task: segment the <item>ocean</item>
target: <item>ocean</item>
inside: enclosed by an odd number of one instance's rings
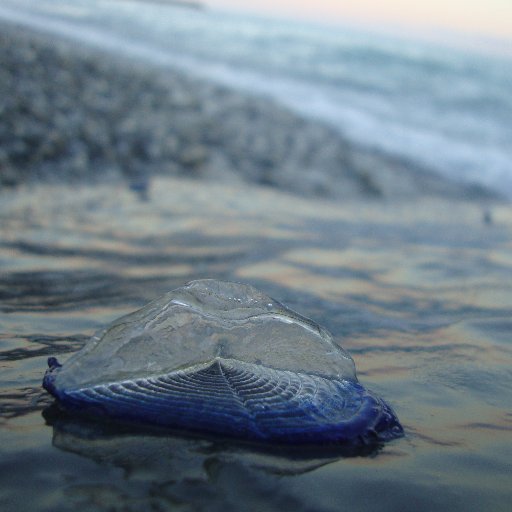
[[[349,28],[331,27],[228,13],[208,8],[200,9],[182,8],[147,2],[108,0],[76,0],[72,2],[60,0],[4,0],[0,9],[0,17],[79,40],[111,52],[117,52],[167,67],[182,69],[191,74],[238,90],[269,98],[307,117],[322,121],[336,128],[355,146],[399,158],[415,166],[461,182],[477,184],[512,199],[512,57],[504,52],[493,52],[487,46],[480,49],[396,37]]]

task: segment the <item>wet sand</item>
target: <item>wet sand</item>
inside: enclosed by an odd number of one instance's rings
[[[122,184],[82,185],[25,185],[0,196],[0,260],[4,269],[0,281],[2,328],[0,339],[2,409],[0,431],[1,498],[9,509],[38,510],[65,510],[78,506],[86,510],[174,510],[177,502],[186,510],[250,510],[282,510],[283,503],[300,511],[333,511],[349,502],[353,511],[415,509],[422,510],[508,510],[510,499],[512,348],[510,344],[512,309],[512,209],[506,205],[494,207],[489,224],[478,204],[427,199],[394,205],[306,200],[266,188],[204,183],[161,177],[154,179],[146,201]],[[334,450],[299,454],[238,445],[222,440],[128,430],[76,420],[55,412],[41,382],[49,355],[64,361],[98,328],[173,288],[203,276],[249,282],[328,328],[355,359],[360,381],[390,402],[405,427],[406,436],[374,452],[347,457]]]

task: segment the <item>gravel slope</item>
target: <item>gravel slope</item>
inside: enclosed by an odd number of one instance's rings
[[[145,183],[154,173],[220,181],[241,181],[277,187],[295,193],[335,198],[355,197],[409,197],[414,194],[462,197],[487,195],[485,191],[453,183],[401,161],[360,150],[348,144],[338,132],[320,123],[304,119],[266,99],[248,96],[189,77],[180,72],[155,68],[140,62],[102,53],[77,43],[2,22],[0,36],[0,185],[11,186],[32,180],[79,181],[111,180],[121,177],[135,183]]]

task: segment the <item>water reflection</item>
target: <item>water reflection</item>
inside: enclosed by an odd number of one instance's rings
[[[297,475],[305,473],[347,457],[374,457],[383,447],[378,443],[370,443],[361,447],[331,445],[296,448],[292,447],[238,442],[217,437],[194,436],[179,432],[171,432],[167,429],[140,427],[109,422],[98,422],[67,413],[59,408],[57,404],[51,404],[42,411],[46,424],[53,428],[53,445],[63,451],[75,453],[94,460],[100,464],[110,464],[121,468],[129,475],[135,475],[142,472],[155,481],[168,480],[171,474],[174,481],[180,481],[193,477],[209,481],[211,469],[233,464],[277,475]]]

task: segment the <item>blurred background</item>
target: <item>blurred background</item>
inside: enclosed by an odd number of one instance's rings
[[[330,197],[438,195],[512,197],[511,142],[512,91],[511,6],[505,1],[479,2],[404,2],[400,0],[351,2],[259,2],[252,4],[217,0],[207,3],[119,0],[23,0],[15,2],[5,0],[0,7],[0,17],[20,28],[2,35],[2,108],[0,178],[4,186],[32,178],[95,179],[122,175],[138,182],[155,173],[264,184],[297,193]],[[46,35],[43,54],[23,34],[30,28]]]

